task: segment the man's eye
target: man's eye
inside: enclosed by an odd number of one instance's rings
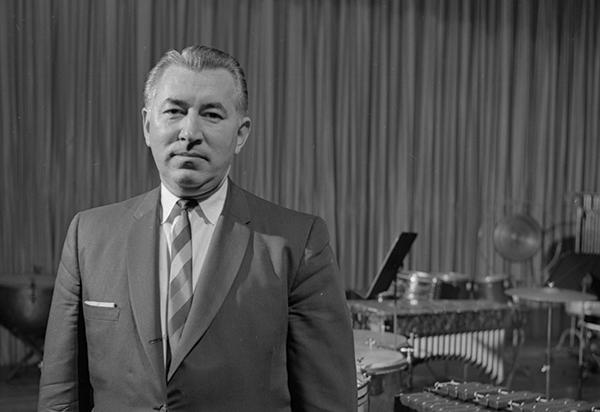
[[[183,110],[175,108],[165,109],[164,113],[170,115],[175,115],[184,114]]]
[[[206,112],[205,111],[204,116],[212,120],[219,120],[223,119],[223,117],[220,113],[216,112]]]

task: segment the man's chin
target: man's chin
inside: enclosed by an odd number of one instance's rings
[[[171,189],[174,194],[180,197],[198,197],[211,191],[219,184],[220,180],[214,176],[203,176],[193,172],[187,171],[180,171],[183,173],[178,173],[170,183]]]

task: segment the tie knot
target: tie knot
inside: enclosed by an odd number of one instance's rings
[[[177,206],[181,209],[187,211],[188,211],[196,207],[198,204],[197,200],[193,199],[179,199],[177,202]]]

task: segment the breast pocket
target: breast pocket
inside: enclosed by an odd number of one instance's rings
[[[83,309],[85,319],[93,320],[116,321],[118,320],[120,312],[120,308],[116,307],[109,307],[93,306],[88,304],[84,302]]]

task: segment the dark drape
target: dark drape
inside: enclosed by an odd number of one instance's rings
[[[579,191],[600,191],[600,4],[592,0],[494,1],[368,0],[1,0],[0,5],[0,83],[1,189],[0,272],[17,276],[35,270],[55,272],[66,228],[75,211],[119,200],[151,188],[158,183],[151,156],[143,143],[140,112],[142,87],[147,70],[165,50],[200,43],[219,47],[237,56],[247,72],[254,129],[250,140],[231,172],[235,181],[253,192],[284,205],[324,216],[328,224],[347,288],[365,289],[398,232],[410,230],[420,234],[404,267],[430,271],[459,271],[478,277],[491,273],[508,273],[519,282],[539,284],[545,277],[540,253],[527,262],[509,262],[493,250],[492,231],[497,220],[513,213],[530,213],[545,229],[544,244],[574,232],[572,194]],[[23,348],[4,332],[0,333],[0,365],[18,356]]]

